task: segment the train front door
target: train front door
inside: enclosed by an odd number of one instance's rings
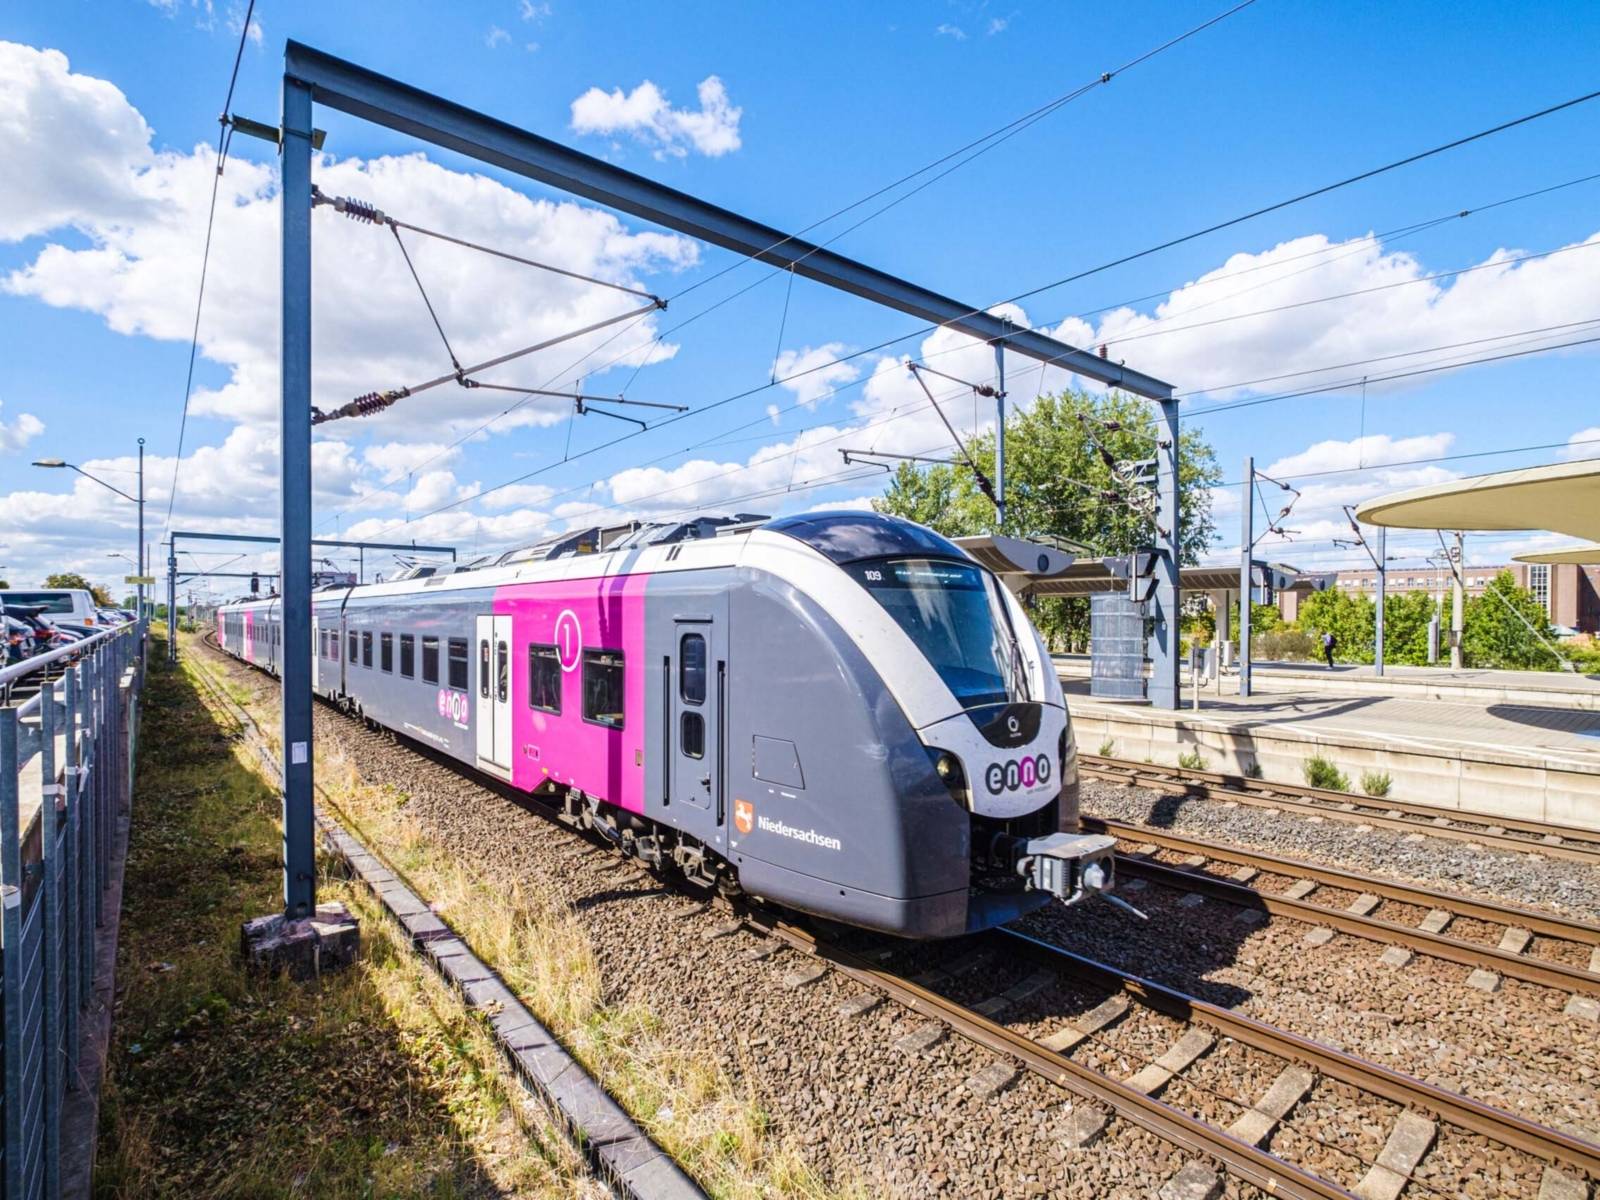
[[[480,766],[509,778],[511,774],[512,750],[511,657],[512,620],[511,616],[480,616],[476,618],[477,645],[476,748]]]
[[[671,731],[669,739],[673,778],[672,799],[715,814],[714,826],[723,824],[720,734],[725,685],[725,656],[720,649],[717,623],[709,618],[680,619],[675,623],[674,668],[670,691]]]

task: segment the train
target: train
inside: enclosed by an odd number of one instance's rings
[[[1006,923],[1049,904],[1112,899],[1114,839],[1080,832],[1077,751],[1064,695],[1042,638],[1003,579],[935,530],[891,515],[842,509],[771,518],[742,515],[580,530],[473,564],[412,568],[387,581],[312,592],[313,689],[327,702],[552,805],[562,820],[602,834],[624,853],[708,887],[849,925],[913,939],[949,938]],[[282,664],[282,600],[267,596],[221,605],[216,612],[216,638],[225,652],[276,675]]]

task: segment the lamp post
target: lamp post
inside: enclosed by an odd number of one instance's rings
[[[145,573],[146,552],[144,538],[144,451],[145,439],[141,436],[138,440],[139,453],[138,484],[138,495],[133,496],[82,469],[78,466],[57,458],[34,460],[31,465],[42,468],[71,470],[97,483],[118,495],[136,504],[138,511],[138,552],[136,566],[138,575],[142,578]],[[145,616],[145,593],[144,584],[137,584],[138,610],[141,617]]]

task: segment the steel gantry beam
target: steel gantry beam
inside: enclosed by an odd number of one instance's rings
[[[1164,530],[1158,555],[1150,696],[1156,706],[1177,707],[1178,562],[1179,528],[1177,505],[1178,408],[1170,384],[966,304],[540,136],[298,42],[286,43],[280,140],[282,163],[282,334],[281,367],[284,666],[285,825],[304,831],[305,846],[293,861],[309,861],[311,796],[310,761],[311,646],[310,641],[311,186],[312,110],[317,103],[879,304],[1160,403],[1156,528]],[[310,893],[295,892],[309,906]]]

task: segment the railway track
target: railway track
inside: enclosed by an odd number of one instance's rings
[[[996,930],[952,948],[945,964],[898,971],[888,965],[895,951],[849,949],[768,914],[742,913],[745,924],[999,1056],[990,1080],[968,1080],[970,1088],[1001,1087],[1017,1065],[1196,1156],[1187,1170],[1201,1186],[1211,1163],[1273,1196],[1386,1198],[1447,1194],[1418,1170],[1443,1126],[1484,1137],[1510,1154],[1600,1179],[1600,1146],[1378,1065],[1155,982],[1012,931]],[[1296,1116],[1323,1089],[1351,1088],[1386,1105],[1391,1122],[1383,1152],[1363,1158],[1335,1144],[1315,1128],[1301,1129]],[[1231,1042],[1270,1057],[1279,1065],[1271,1085],[1256,1095],[1234,1095],[1192,1078],[1209,1055],[1222,1054]],[[1165,1052],[1154,1056],[1111,1043],[1118,1030],[1140,1014],[1179,1022]],[[1267,1147],[1275,1141],[1309,1145],[1351,1163],[1342,1173],[1316,1168]],[[1172,1094],[1194,1090],[1214,1098],[1233,1119],[1207,1118]],[[1541,936],[1572,932],[1562,919],[1515,910],[1516,919],[1540,923]],[[1084,1108],[1068,1134],[1079,1145],[1093,1141],[1094,1109]],[[1106,1055],[1134,1057],[1140,1069],[1122,1076],[1093,1063]],[[1051,989],[1077,988],[1078,1002],[1040,1006],[1036,999]],[[1512,911],[1448,896],[1480,918]],[[1033,1033],[1017,1023],[1037,1024],[1046,1011],[1054,1028]],[[229,696],[227,707],[237,721],[256,724]],[[1401,889],[1396,902],[1414,903],[1423,889]],[[981,991],[971,1003],[948,994]],[[1179,872],[1193,891],[1193,869]]]
[[[1185,768],[1149,764],[1080,753],[1079,771],[1088,777],[1171,793],[1299,813],[1393,830],[1600,865],[1600,831],[1559,824],[1433,807],[1352,793]]]
[[[995,1075],[967,1080],[968,1089],[980,1092],[1004,1079],[1015,1064],[1121,1117],[1276,1197],[1391,1199],[1404,1195],[1440,1194],[1437,1186],[1414,1175],[1445,1124],[1548,1165],[1600,1179],[1600,1145],[1432,1085],[1113,966],[1002,928],[967,940],[951,964],[912,973],[885,966],[886,954],[846,949],[789,922],[757,920],[753,927],[998,1056]],[[1395,1106],[1382,1153],[1365,1160],[1313,1130],[1297,1128],[1293,1116],[1320,1088],[1346,1086]],[[1279,1065],[1270,1085],[1256,1095],[1233,1095],[1186,1077],[1193,1067],[1230,1041],[1276,1059]],[[1154,1056],[1107,1043],[1107,1035],[1140,1010],[1174,1019],[1181,1027],[1163,1053]],[[1047,1017],[1052,1032],[1036,1035],[1005,1023],[1010,1018],[1024,1019],[1035,998],[1064,983],[1099,994],[1069,1005],[1032,1004],[1030,1025],[1049,1011],[1074,1015]],[[1265,1147],[1274,1140],[1294,1140],[1350,1161],[1343,1173],[1313,1170]],[[1226,1123],[1192,1112],[1193,1105],[1169,1098],[1180,1081],[1232,1117]],[[1009,985],[969,1004],[946,993],[988,987],[1005,966],[1025,971]],[[1132,1056],[1139,1069],[1120,1078],[1081,1059],[1097,1049],[1112,1060]],[[1071,1145],[1088,1145],[1099,1132],[1092,1119],[1075,1118],[1063,1135]],[[1198,1194],[1205,1194],[1207,1166],[1197,1161],[1189,1166]],[[914,1050],[919,1030],[902,1039]],[[1296,1138],[1279,1139],[1280,1130],[1293,1130]]]
[[[1117,853],[1118,874],[1233,904],[1245,910],[1286,917],[1440,958],[1486,972],[1590,996],[1600,996],[1600,926],[1527,908],[1478,900],[1347,870],[1086,815],[1083,820],[1085,830],[1108,833],[1137,849]],[[1461,918],[1500,929],[1499,942],[1489,945],[1447,932]],[[1425,910],[1416,925],[1389,918],[1383,910],[1392,904]],[[1355,894],[1342,908],[1317,901],[1319,888]],[[1282,877],[1290,881],[1282,891],[1267,891],[1261,884],[1263,877]],[[1549,948],[1559,955],[1564,943],[1568,961],[1531,952]],[[1177,864],[1155,857],[1160,852],[1184,856]],[[1228,876],[1216,875],[1211,868],[1224,865],[1232,870]]]

